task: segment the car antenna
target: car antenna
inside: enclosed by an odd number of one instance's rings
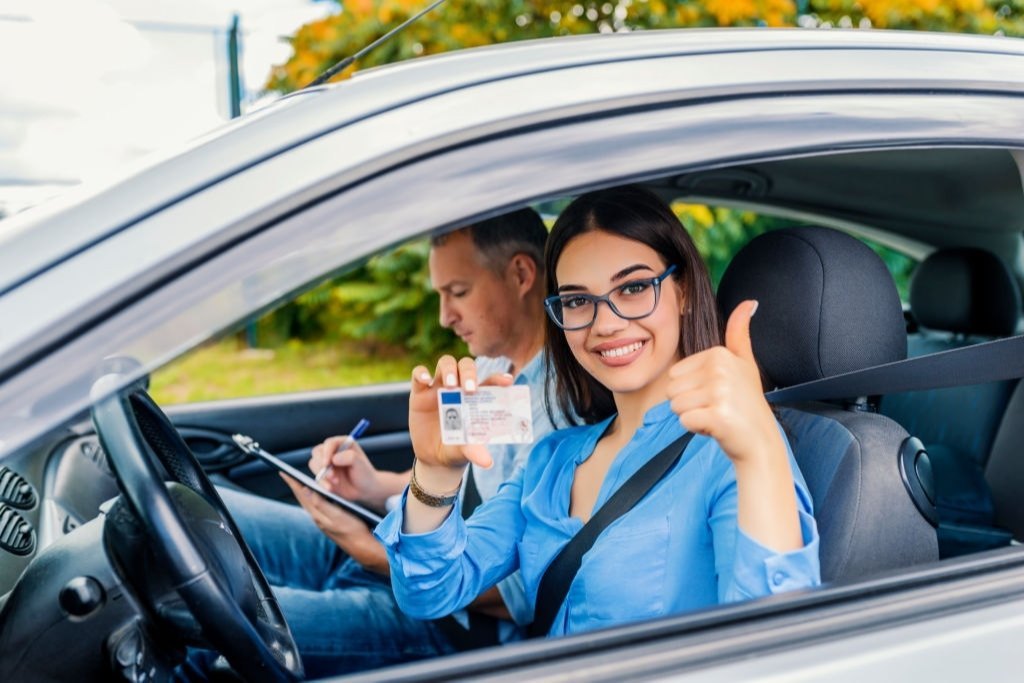
[[[323,84],[335,75],[342,71],[355,61],[389,39],[419,18],[442,4],[446,0],[435,0],[433,3],[387,33],[352,55],[335,64],[301,89],[305,89]]]

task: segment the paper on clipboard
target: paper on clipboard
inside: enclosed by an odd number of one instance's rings
[[[344,498],[324,488],[308,474],[301,471],[261,448],[258,443],[250,437],[240,434],[234,434],[232,438],[238,447],[246,453],[257,457],[278,470],[299,481],[305,486],[323,497],[355,514],[370,524],[376,525],[382,521],[381,516],[362,506]]]

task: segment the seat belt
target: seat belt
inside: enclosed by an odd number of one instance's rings
[[[766,393],[766,399],[773,403],[788,403],[832,399],[841,399],[945,388],[1014,379],[1024,377],[1024,334],[871,367],[806,382]]]
[[[466,484],[464,488],[463,493],[461,512],[463,519],[468,519],[478,506],[482,504],[482,498],[475,481],[473,466],[471,464],[466,471]]]
[[[614,521],[633,508],[678,461],[693,437],[694,433],[687,433],[667,446],[646,463],[624,483],[619,488],[564,547],[547,567],[540,582],[536,602],[534,619],[528,629],[528,637],[542,637],[549,633],[555,618],[566,598],[569,588],[581,565],[583,556],[593,545],[603,530]]]

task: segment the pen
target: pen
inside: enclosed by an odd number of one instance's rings
[[[362,418],[351,431],[336,452],[340,452],[352,447],[357,439],[361,437],[370,424],[369,420]],[[319,483],[331,467],[330,457],[327,462],[316,475],[314,480]]]

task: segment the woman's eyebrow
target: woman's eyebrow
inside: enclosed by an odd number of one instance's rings
[[[586,291],[586,287],[581,285],[571,284],[565,284],[558,287],[557,292],[570,291]]]
[[[654,269],[647,265],[643,264],[634,264],[619,271],[614,275],[612,276],[611,281],[614,282],[620,280],[633,273],[639,270],[649,270],[654,273]]]
[[[616,282],[639,270],[649,270],[655,272],[653,268],[645,264],[633,264],[619,271],[611,277],[611,282]],[[573,284],[565,284],[558,287],[557,292],[570,291],[587,291],[587,288],[581,285]]]

